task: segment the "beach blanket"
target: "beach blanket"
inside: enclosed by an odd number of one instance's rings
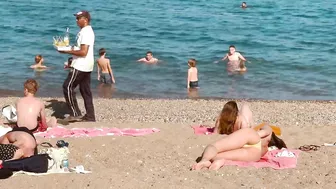
[[[269,151],[257,162],[246,162],[236,161],[226,160],[223,166],[234,165],[241,167],[253,167],[260,168],[269,167],[275,169],[281,169],[294,168],[296,167],[300,151],[301,150],[291,150],[284,149],[280,150],[275,150]]]
[[[140,129],[128,128],[79,128],[67,128],[60,126],[56,126],[58,127],[48,128],[47,131],[43,132],[34,133],[35,136],[38,136],[48,138],[56,138],[60,137],[64,138],[71,137],[86,137],[107,136],[142,136],[158,132],[161,130],[154,128],[144,128]]]

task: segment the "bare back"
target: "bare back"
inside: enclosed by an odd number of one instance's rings
[[[196,67],[192,67],[188,69],[188,75],[189,79],[191,82],[196,81],[198,81],[198,71]]]
[[[106,58],[100,57],[102,58],[97,59],[97,62],[98,66],[102,73],[109,73],[110,60]]]
[[[40,117],[41,113],[41,112],[44,108],[44,104],[38,99],[34,97],[24,97],[18,101],[16,106],[17,110],[17,116],[18,120],[17,121],[17,125],[20,127],[26,127],[30,130],[34,130],[38,125],[38,117]]]

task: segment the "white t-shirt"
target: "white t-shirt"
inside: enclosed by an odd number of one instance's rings
[[[72,67],[80,71],[86,72],[90,72],[93,71],[94,63],[94,44],[95,36],[92,27],[89,25],[81,29],[79,33],[77,35],[77,47],[79,47],[80,49],[81,44],[84,44],[89,46],[87,55],[85,57],[81,57],[73,56]]]

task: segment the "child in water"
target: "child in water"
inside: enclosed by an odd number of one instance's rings
[[[189,65],[188,73],[187,82],[187,86],[188,90],[190,88],[196,88],[200,87],[198,85],[198,71],[196,67],[196,61],[195,59],[192,59],[188,60],[188,67]]]
[[[287,147],[283,140],[282,140],[275,135],[270,126],[265,125],[259,129],[254,129],[252,125],[252,113],[247,105],[243,105],[239,112],[237,104],[235,101],[230,101],[225,104],[216,122],[215,131],[216,133],[228,135],[221,139],[207,146],[204,150],[201,161],[192,166],[192,170],[199,170],[205,168],[216,170],[223,166],[226,160],[239,161],[259,161],[267,152],[269,146],[275,146],[280,149]]]
[[[30,68],[35,69],[46,69],[47,67],[43,65],[44,61],[43,57],[41,56],[43,55],[38,54],[40,55],[36,55],[35,58],[35,64],[30,66]]]
[[[99,53],[100,57],[97,61],[97,64],[98,80],[101,82],[106,84],[110,84],[115,83],[114,75],[113,74],[109,59],[105,57],[106,53],[106,51],[104,48],[100,48],[102,49],[99,49]],[[101,73],[100,71],[101,69]]]

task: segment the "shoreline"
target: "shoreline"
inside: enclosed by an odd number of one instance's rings
[[[102,96],[97,93],[97,91],[93,91],[93,99],[106,99],[129,100],[206,100],[223,101],[227,101],[234,100],[240,102],[240,101],[253,102],[307,102],[316,103],[314,102],[321,103],[331,103],[336,102],[336,100],[309,100],[301,99],[303,100],[297,99],[268,99],[246,98],[236,98],[214,97],[187,97],[189,96],[181,97],[161,97],[147,96],[135,94],[127,94],[120,92],[115,92],[109,97]],[[23,96],[23,92],[22,91],[12,90],[8,90],[0,89],[0,98],[19,98]],[[63,98],[63,96],[61,90],[60,90],[58,95],[53,95],[45,93],[40,94],[39,91],[36,96],[40,98],[58,98],[56,99]],[[77,88],[76,92],[77,98],[78,99],[82,98]]]

